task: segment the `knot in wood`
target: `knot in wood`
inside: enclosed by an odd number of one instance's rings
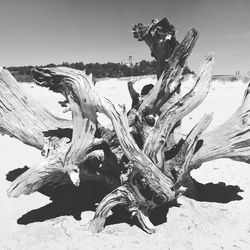
[[[148,125],[152,127],[155,125],[155,119],[153,115],[147,115],[145,119]]]
[[[243,125],[250,125],[250,118],[248,113],[244,114],[241,118],[241,121]]]
[[[133,169],[130,164],[127,164],[125,165],[130,167],[126,168],[126,170],[121,173],[120,178],[121,184],[123,184],[127,182],[128,182],[129,178],[130,177],[133,170]]]

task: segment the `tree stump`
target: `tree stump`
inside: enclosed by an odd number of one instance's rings
[[[209,132],[204,132],[212,120],[212,114],[205,114],[187,136],[174,145],[170,145],[171,132],[178,122],[198,106],[208,94],[211,82],[212,74],[213,57],[209,54],[205,59],[200,71],[193,80],[193,87],[185,96],[175,95],[181,83],[182,72],[186,66],[186,62],[198,37],[198,33],[195,29],[191,29],[182,42],[177,44],[171,53],[165,53],[168,57],[167,63],[163,64],[162,73],[154,87],[141,99],[135,94],[132,84],[128,82],[128,87],[135,104],[128,113],[123,106],[120,111],[107,99],[97,93],[91,76],[87,76],[84,71],[77,70],[65,67],[45,68],[35,68],[34,73],[35,82],[41,86],[48,88],[63,95],[69,104],[72,115],[72,120],[63,120],[54,116],[24,93],[15,80],[6,69],[0,69],[0,131],[42,151],[42,158],[39,164],[19,176],[11,185],[7,192],[10,197],[17,197],[22,194],[28,194],[37,191],[46,186],[54,187],[71,183],[79,187],[80,182],[92,180],[103,183],[109,188],[110,192],[99,204],[94,217],[89,226],[92,231],[97,232],[102,231],[108,212],[116,206],[124,206],[132,216],[137,218],[143,230],[150,234],[156,231],[149,218],[154,208],[173,202],[188,189],[192,188],[190,176],[190,171],[201,166],[205,162],[222,157],[226,157],[240,161],[249,162],[250,142],[249,101],[249,86],[246,91],[242,104],[232,117],[221,126]],[[160,44],[170,40],[163,38],[174,33],[173,29],[163,30],[163,34],[159,33],[159,29],[155,29],[155,22],[150,29],[150,34],[158,34],[153,46],[154,56],[163,60],[157,48],[161,51],[167,49]],[[114,130],[105,129],[97,120],[97,113],[102,113],[110,119]],[[176,152],[170,154],[169,148]]]

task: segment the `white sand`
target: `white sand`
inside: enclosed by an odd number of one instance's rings
[[[37,222],[26,225],[17,225],[17,219],[29,211],[44,206],[50,202],[48,198],[40,193],[36,193],[29,196],[22,196],[16,199],[9,199],[5,193],[10,183],[5,180],[5,174],[10,170],[26,165],[31,166],[39,161],[39,151],[27,146],[16,140],[7,136],[1,136],[0,145],[1,158],[0,185],[0,202],[1,207],[0,220],[0,249],[44,249],[119,249],[250,249],[250,215],[249,211],[250,203],[250,165],[225,159],[221,159],[204,164],[199,170],[193,171],[193,175],[198,182],[205,183],[214,183],[223,182],[227,185],[237,185],[244,191],[238,194],[244,199],[231,201],[227,203],[198,201],[184,197],[179,198],[180,207],[174,207],[169,210],[166,223],[156,226],[156,234],[148,235],[137,227],[122,223],[108,226],[99,234],[93,234],[80,226],[80,222],[69,216],[63,216],[42,222]],[[226,83],[214,82],[210,93],[202,105],[184,119],[182,133],[187,133],[203,114],[212,111],[214,112],[214,119],[209,129],[221,124],[234,112],[241,102],[246,85],[240,82]],[[116,79],[111,79],[107,81],[97,82],[97,90],[116,104],[125,104],[129,110],[131,104],[125,81],[120,81]],[[52,112],[63,117],[69,117],[69,114],[62,114],[61,109],[57,103],[59,99],[63,100],[59,94],[55,94],[39,87],[24,83],[24,88],[35,98],[45,105]],[[153,79],[143,79],[134,85],[139,91],[144,84],[155,83]],[[94,216],[92,211],[82,212],[82,225]],[[183,88],[188,87],[188,83]]]

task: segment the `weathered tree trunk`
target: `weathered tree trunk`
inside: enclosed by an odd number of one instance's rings
[[[168,69],[171,73],[171,68],[175,68],[175,63],[185,64],[185,59],[182,60],[175,54],[183,52],[180,48],[181,46],[183,50],[187,49],[186,58],[190,54],[195,43],[198,37],[198,32],[194,29],[190,31],[188,36],[183,40],[181,44],[177,41],[175,34],[175,29],[173,25],[172,26],[166,17],[161,20],[153,19],[150,25],[147,26],[140,23],[132,26],[132,32],[135,38],[139,41],[143,41],[149,46],[152,56],[157,60],[158,64],[157,78],[164,77],[163,72],[167,72]],[[182,80],[179,76],[175,86],[172,91],[166,90],[164,91],[164,87],[166,86],[170,88],[172,86],[165,83],[166,84],[159,84],[162,89],[159,93],[166,98],[160,98],[155,93],[151,95],[159,101],[158,105],[162,106],[162,102],[166,104],[161,108],[161,111],[179,99],[178,95],[180,94],[180,87]],[[181,123],[180,119],[175,125],[172,132],[168,142],[168,150],[172,147],[177,144],[180,139]],[[182,74],[191,72],[186,65],[183,67],[176,67],[176,72],[173,71],[173,73]],[[144,102],[146,103],[140,107],[140,111],[145,110],[145,105],[148,105],[151,97],[148,94],[148,102]],[[167,75],[166,77],[172,82],[172,76]],[[159,89],[155,88],[154,89],[155,92],[159,91]],[[191,45],[189,46],[188,44],[191,40]],[[181,73],[177,71],[182,69]],[[157,107],[157,103],[153,103]],[[145,136],[149,136],[146,133]]]
[[[178,46],[178,42],[176,39],[174,26],[170,24],[166,17],[159,21],[157,19],[153,19],[150,25],[147,26],[141,23],[132,26],[132,32],[135,38],[139,41],[144,41],[149,47],[151,52],[151,56],[155,58],[159,65],[157,76],[159,80],[159,78],[166,67],[167,67],[171,64],[167,62],[174,50]]]
[[[80,181],[93,180],[97,180],[102,182],[112,188],[116,187],[120,182],[115,170],[110,176],[108,172],[111,168],[111,161],[115,169],[117,163],[114,156],[110,158],[111,152],[108,156],[108,161],[106,155],[98,152],[93,156],[92,148],[96,143],[94,136],[96,129],[97,119],[95,107],[91,104],[92,100],[91,92],[94,87],[91,80],[82,72],[80,82],[76,81],[71,83],[70,81],[63,85],[61,91],[69,101],[72,113],[72,122],[58,119],[46,112],[41,106],[30,99],[20,91],[20,87],[8,71],[2,69],[3,80],[1,86],[5,95],[2,99],[3,107],[10,106],[12,110],[1,109],[2,133],[6,133],[19,139],[25,143],[36,147],[42,149],[42,158],[37,166],[31,168],[16,179],[12,184],[8,190],[8,196],[16,197],[22,194],[29,194],[38,190],[45,185],[55,186],[69,183],[70,178],[75,185],[79,185]],[[72,79],[77,80],[79,76],[73,71],[74,75],[68,68],[65,72],[76,77]],[[96,170],[88,165],[92,165],[93,161],[99,162],[98,166]],[[83,167],[85,170],[80,172],[78,166],[86,161]],[[15,91],[23,94],[16,97]],[[64,130],[73,130],[73,135]],[[106,163],[99,168],[101,162]],[[23,122],[19,127],[19,120]],[[8,103],[12,100],[11,107]],[[6,79],[10,81],[6,84]],[[83,85],[86,80],[87,85]],[[49,117],[47,120],[45,114]],[[23,117],[27,119],[22,121]],[[34,122],[34,131],[32,128]],[[55,80],[58,81],[57,75]],[[99,142],[100,146],[103,143]],[[100,175],[99,171],[103,172]]]
[[[54,186],[63,185],[71,181],[77,187],[81,181],[92,180],[104,183],[112,191],[99,203],[94,217],[90,224],[90,229],[98,233],[103,227],[110,210],[117,206],[124,206],[133,216],[137,218],[145,232],[152,233],[156,230],[149,219],[152,209],[175,200],[191,186],[189,175],[192,169],[200,167],[203,162],[222,157],[226,157],[240,161],[249,162],[250,133],[249,112],[249,88],[246,92],[241,106],[231,118],[217,129],[204,133],[211,121],[213,114],[205,115],[185,138],[179,141],[174,154],[169,154],[171,132],[177,123],[199,105],[207,95],[211,84],[213,59],[210,55],[206,57],[199,74],[193,80],[193,88],[184,96],[174,96],[180,86],[180,78],[188,57],[198,37],[198,32],[192,28],[181,43],[177,45],[169,57],[168,62],[156,84],[150,92],[142,99],[134,91],[132,83],[129,83],[129,90],[134,103],[131,110],[127,113],[124,107],[120,111],[109,101],[96,92],[91,76],[87,76],[85,72],[64,67],[50,68],[39,68],[34,71],[34,78],[37,84],[63,94],[69,103],[72,114],[72,121],[61,120],[48,113],[45,109],[25,95],[8,71],[1,69],[0,76],[1,90],[4,95],[0,94],[0,126],[1,132],[13,136],[27,144],[42,149],[42,161],[35,167],[30,169],[21,175],[13,182],[8,191],[9,196],[16,197],[22,194],[29,194],[47,185]],[[112,122],[114,130],[104,129],[97,121],[97,112],[105,114]],[[155,56],[161,56],[162,44],[153,43],[156,49]],[[159,43],[163,42],[158,38]]]
[[[152,20],[151,24],[147,25],[140,23],[132,26],[132,32],[135,38],[139,41],[144,41],[149,47],[151,52],[151,56],[155,58],[158,63],[157,78],[159,79],[162,73],[165,69],[172,64],[168,61],[175,49],[178,47],[179,43],[176,38],[176,32],[175,27],[166,19],[168,18],[164,18],[160,20],[154,19]],[[183,73],[192,73],[187,66],[186,66]]]

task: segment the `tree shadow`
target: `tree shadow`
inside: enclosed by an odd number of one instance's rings
[[[105,226],[112,225],[116,224],[125,223],[129,224],[131,226],[136,225],[136,221],[131,218],[131,214],[123,207],[121,206],[117,206],[112,209],[112,215],[108,216],[105,222]]]
[[[77,187],[70,183],[67,185],[56,187],[51,187],[47,186],[37,190],[44,195],[48,196],[52,202],[44,206],[37,209],[32,210],[20,217],[17,221],[18,224],[26,225],[30,223],[36,222],[40,222],[48,220],[54,218],[67,215],[71,215],[77,220],[81,220],[81,213],[84,211],[95,211],[96,206],[109,191],[105,186],[99,183],[95,182],[84,182],[78,187]],[[14,181],[17,177],[29,169],[26,165],[24,168],[19,168],[9,172],[6,176],[7,181]]]
[[[17,224],[23,224],[25,225],[34,222],[39,222],[58,217],[67,215],[72,216],[77,220],[81,220],[81,213],[84,211],[95,211],[96,206],[108,192],[106,188],[98,183],[91,182],[87,182],[82,184],[78,187],[73,186],[73,184],[65,185],[61,187],[55,188],[52,189],[48,187],[43,188],[38,191],[47,196],[49,196],[52,202],[40,208],[32,210],[25,214],[17,220]]]
[[[130,225],[131,226],[135,225],[143,230],[143,229],[137,218],[138,217],[131,218],[131,214],[123,207],[122,206],[118,206],[113,209],[113,214],[106,218],[105,226],[110,225],[122,223],[126,223]],[[181,203],[180,205],[175,199],[175,201],[169,202],[157,207],[152,210],[150,216],[149,215],[150,220],[154,226],[156,226],[167,222],[167,215],[171,207],[180,207]]]
[[[227,185],[225,183],[221,182],[217,183],[218,184],[210,183],[204,184],[200,183],[193,179],[193,185],[194,183],[195,192],[191,192],[191,193],[188,192],[184,194],[185,196],[201,202],[208,202],[227,203],[238,200],[242,200],[243,198],[237,193],[242,192],[244,191],[242,190],[241,190],[239,186]],[[167,222],[167,215],[171,207],[180,207],[181,205],[176,200],[158,207],[153,210],[151,215],[150,218],[151,222],[156,226]]]
[[[171,207],[179,207],[182,205],[176,200],[175,200],[168,203],[162,205],[152,210],[150,217],[150,221],[156,226],[167,222],[167,215]]]
[[[242,200],[243,198],[237,193],[242,192],[244,191],[242,190],[241,190],[239,186],[228,185],[224,184],[226,183],[220,182],[216,184],[212,183],[202,184],[193,179],[192,178],[195,189],[195,193],[190,193],[184,194],[185,196],[201,202],[208,202],[227,203],[238,200]],[[175,200],[170,203],[166,204],[165,204],[154,209],[150,217],[151,222],[156,226],[167,222],[167,216],[168,212],[171,207],[178,207],[182,206]]]
[[[102,200],[104,196],[110,192],[107,188],[99,183],[93,182],[84,182],[78,187],[76,187],[72,184],[65,185],[58,187],[44,187],[39,190],[39,192],[51,198],[51,203],[37,209],[32,210],[21,216],[17,221],[18,224],[26,225],[35,222],[41,222],[62,216],[73,216],[77,220],[81,220],[81,213],[85,211],[95,211],[96,207],[96,203],[98,203]],[[129,224],[131,226],[137,226],[141,228],[140,224],[136,218],[131,218],[131,214],[123,207],[119,206],[112,209],[112,215],[108,216],[105,223],[105,226],[116,224],[125,223]],[[158,225],[167,221],[166,216],[170,207],[173,206],[180,206],[175,202],[160,206],[153,210],[150,219],[153,224]],[[19,168],[9,172],[6,176],[7,181],[13,181],[20,175],[29,169],[26,165],[24,168]]]
[[[56,218],[62,216],[73,216],[77,220],[81,220],[81,213],[85,211],[95,211],[97,204],[112,190],[108,190],[104,185],[96,182],[84,182],[78,187],[76,187],[72,184],[65,185],[57,187],[51,187],[47,186],[42,188],[37,191],[44,195],[50,197],[51,203],[37,209],[32,210],[21,216],[17,221],[18,224],[25,225],[35,222],[42,222],[47,220]],[[108,216],[105,223],[105,226],[122,223],[126,223],[132,226],[135,225],[139,227],[141,226],[136,220],[131,218],[129,212],[125,208],[117,206],[112,211],[112,215]],[[6,176],[7,181],[13,181],[20,175],[29,169],[26,165],[24,168],[18,168],[9,172]]]
[[[35,222],[40,222],[62,216],[72,216],[77,220],[81,220],[81,213],[84,211],[95,211],[96,207],[96,203],[98,203],[102,200],[104,196],[110,192],[104,185],[96,182],[84,182],[78,187],[76,187],[72,184],[64,185],[60,187],[44,187],[39,190],[39,192],[49,197],[52,202],[40,208],[32,210],[20,217],[17,221],[18,224],[26,225]],[[238,193],[243,191],[237,186],[227,185],[221,182],[217,184],[210,183],[206,184],[202,184],[193,179],[193,183],[195,188],[195,193],[188,193],[184,195],[198,201],[225,203],[243,199]],[[117,207],[112,210],[113,214],[108,217],[104,226],[116,224],[124,223],[141,227],[136,218],[131,219],[130,214],[124,207]],[[153,210],[150,216],[150,220],[155,226],[167,222],[167,215],[170,208],[174,206],[179,208],[180,204],[176,201],[161,205]],[[27,166],[9,172],[6,176],[7,181],[13,181],[21,174],[28,170]]]
[[[227,185],[223,182],[220,182],[216,184],[212,183],[202,184],[193,179],[193,183],[195,191],[195,192],[188,193],[184,194],[185,196],[193,199],[197,201],[206,202],[207,202],[228,203],[234,201],[240,200],[244,199],[237,193],[244,191],[237,185]]]

